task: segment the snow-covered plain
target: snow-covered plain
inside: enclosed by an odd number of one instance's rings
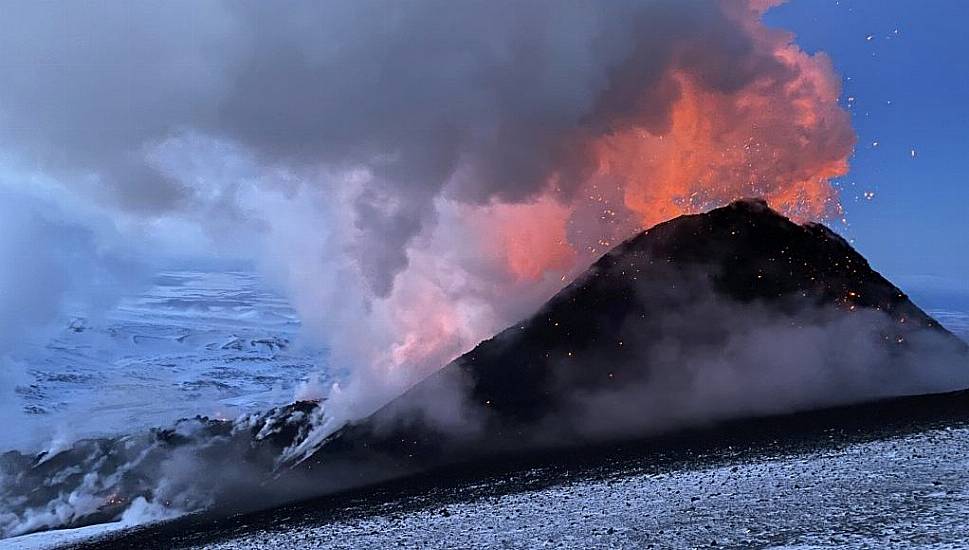
[[[13,440],[4,438],[4,447],[72,440],[82,436],[122,434],[154,426],[166,426],[180,418],[200,415],[226,419],[291,401],[297,384],[318,372],[323,362],[322,350],[296,345],[299,318],[284,298],[269,290],[259,276],[244,272],[204,272],[184,271],[159,273],[153,286],[142,294],[125,298],[102,319],[64,319],[63,327],[51,341],[22,349],[14,358],[27,377],[15,390],[24,410],[23,425]]]

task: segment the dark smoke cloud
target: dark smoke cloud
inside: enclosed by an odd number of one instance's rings
[[[733,91],[759,76],[784,70],[767,52],[760,52],[733,14],[750,8],[740,2],[663,0],[648,2],[573,3],[336,1],[332,2],[144,2],[6,3],[0,23],[0,143],[34,165],[123,208],[153,215],[194,208],[199,199],[196,186],[145,161],[152,149],[171,137],[192,131],[241,146],[265,164],[285,166],[316,182],[319,168],[366,169],[373,178],[352,203],[359,232],[351,248],[377,296],[389,294],[394,276],[408,264],[406,247],[435,217],[434,198],[442,193],[467,202],[526,201],[545,189],[551,175],[566,196],[591,168],[576,141],[632,123],[663,133],[679,89],[667,76],[672,65],[689,72],[712,90]]]
[[[147,3],[125,6],[97,0],[60,5],[43,2],[13,2],[5,4],[0,22],[0,66],[3,72],[3,84],[0,88],[0,132],[4,148],[23,151],[38,168],[58,174],[73,185],[85,185],[128,208],[151,212],[173,208],[184,198],[182,188],[145,165],[142,149],[207,111],[226,85],[217,72],[231,56],[226,48],[232,43],[218,38],[226,35],[231,21],[218,5]]]

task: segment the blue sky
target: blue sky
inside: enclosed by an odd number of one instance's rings
[[[843,102],[850,107],[859,139],[850,174],[841,181],[849,226],[836,228],[854,240],[855,246],[888,278],[917,287],[940,285],[969,293],[969,187],[967,183],[969,152],[969,34],[965,26],[969,19],[969,2],[957,1],[859,0],[794,0],[771,11],[766,17],[768,24],[794,31],[797,43],[807,51],[826,51],[844,80]],[[876,193],[870,202],[863,195],[867,190]],[[917,298],[922,289],[912,289]]]

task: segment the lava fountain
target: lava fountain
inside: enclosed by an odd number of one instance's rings
[[[775,2],[722,0],[686,8],[677,3],[658,2],[631,20],[626,53],[616,56],[583,113],[535,152],[544,159],[521,185],[510,190],[500,170],[480,169],[479,157],[487,155],[473,148],[455,166],[432,202],[433,221],[406,245],[406,265],[395,273],[388,293],[363,291],[365,328],[337,329],[334,349],[353,348],[352,358],[366,383],[343,385],[330,410],[339,410],[341,401],[354,402],[354,412],[335,415],[352,418],[368,412],[499,329],[522,318],[605,251],[641,229],[681,214],[700,212],[745,197],[764,197],[774,209],[799,222],[841,216],[842,209],[831,180],[846,174],[855,139],[848,112],[839,105],[840,81],[824,53],[808,54],[795,45],[793,34],[764,25],[761,14]],[[378,204],[392,214],[412,207],[411,203],[392,193]],[[511,151],[507,163],[526,162],[530,151]],[[354,223],[360,228],[371,222],[358,214]],[[500,141],[503,127],[492,129]]]

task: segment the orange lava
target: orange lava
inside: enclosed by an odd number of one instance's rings
[[[593,160],[593,175],[579,185],[579,191],[566,197],[552,187],[537,202],[523,205],[493,205],[486,207],[496,246],[501,247],[508,272],[522,280],[533,280],[548,272],[568,273],[575,263],[588,261],[639,230],[682,214],[704,211],[744,197],[762,197],[777,210],[800,222],[841,216],[842,209],[830,180],[846,174],[855,139],[848,114],[838,103],[841,83],[824,54],[809,55],[793,44],[791,34],[763,26],[760,20],[761,11],[779,3],[775,0],[754,0],[748,4],[724,3],[724,9],[749,36],[770,65],[737,90],[724,91],[706,84],[689,70],[689,63],[674,66],[655,87],[674,97],[667,124],[656,124],[654,112],[628,114],[625,120],[613,121],[608,131],[584,137],[575,156]],[[655,89],[642,91],[645,99],[655,95]]]
[[[576,253],[567,239],[567,223],[571,215],[571,209],[548,195],[533,203],[515,204],[495,204],[487,207],[480,225],[486,240],[485,245],[493,255],[501,259],[507,267],[509,273],[519,280],[537,280],[550,271],[567,271],[576,261]]]

